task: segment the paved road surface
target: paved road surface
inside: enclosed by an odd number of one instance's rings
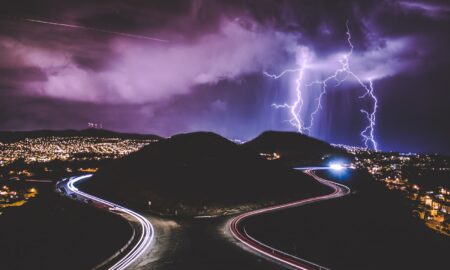
[[[64,188],[66,195],[68,195],[83,201],[94,204],[99,207],[108,209],[110,211],[121,216],[129,221],[133,229],[133,237],[124,247],[109,259],[98,266],[100,268],[106,268],[114,270],[118,270],[125,269],[129,267],[132,268],[136,260],[144,253],[148,253],[155,238],[155,230],[149,220],[141,215],[131,210],[100,198],[91,195],[81,191],[74,185],[77,183],[88,179],[93,175],[83,175],[85,176],[73,177],[68,179],[57,184],[58,189]]]
[[[325,200],[333,199],[344,196],[350,193],[350,189],[346,186],[324,179],[316,175],[311,169],[317,170],[320,169],[329,169],[315,167],[313,168],[301,168],[306,173],[321,183],[329,187],[333,190],[330,194],[304,199],[289,203],[256,210],[245,213],[233,218],[229,225],[232,235],[241,243],[255,253],[270,260],[275,261],[290,268],[307,270],[312,269],[326,269],[326,268],[317,264],[284,252],[261,242],[249,235],[242,224],[245,219],[256,215],[260,215],[266,213],[304,205]]]

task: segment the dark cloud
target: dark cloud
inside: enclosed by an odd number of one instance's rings
[[[164,135],[200,129],[213,130],[232,138],[249,138],[266,129],[292,130],[284,120],[289,119],[289,113],[271,108],[273,102],[286,102],[291,99],[294,76],[276,82],[261,75],[262,71],[278,72],[286,68],[295,68],[306,50],[310,55],[315,74],[309,75],[311,80],[329,76],[339,65],[338,58],[348,51],[346,23],[350,26],[354,51],[351,61],[352,69],[365,79],[372,78],[381,102],[376,134],[383,148],[392,150],[431,151],[450,152],[447,139],[450,135],[449,127],[443,123],[450,112],[444,101],[450,100],[448,76],[450,37],[446,34],[450,28],[450,7],[447,1],[340,0],[336,1],[254,0],[157,0],[153,1],[83,0],[56,1],[52,0],[15,0],[2,2],[0,18],[0,129],[81,128],[88,122],[101,122],[107,127],[123,131],[156,132]],[[334,142],[360,145],[359,131],[364,122],[358,110],[368,104],[357,101],[361,91],[350,83],[332,89],[325,101],[327,106],[322,113],[315,136]],[[33,22],[28,19],[78,26],[83,28]],[[167,43],[151,41],[144,37],[167,39]],[[313,102],[315,93],[307,93],[308,102]],[[128,34],[136,37],[121,35],[112,32]]]
[[[4,82],[7,81],[13,82],[28,81],[32,82],[37,81],[45,81],[47,78],[46,74],[42,72],[43,71],[38,68],[34,67],[28,67],[10,68],[0,67],[0,81]]]

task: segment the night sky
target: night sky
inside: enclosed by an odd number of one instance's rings
[[[288,73],[280,79],[270,78],[262,73],[280,74],[284,69],[298,69],[307,54],[308,62],[302,83],[303,108],[299,115],[307,123],[321,90],[320,86],[305,87],[309,83],[324,79],[340,68],[342,58],[350,49],[346,34],[346,22],[349,27],[354,50],[349,60],[350,69],[365,83],[372,80],[379,107],[376,117],[375,137],[380,149],[407,152],[437,152],[450,154],[450,53],[450,3],[446,1],[363,1],[199,0],[135,0],[125,1],[103,0],[72,0],[68,1],[36,0],[4,0],[0,5],[0,130],[69,129],[87,128],[87,122],[101,123],[105,129],[130,132],[151,133],[167,136],[177,133],[201,130],[215,131],[231,139],[247,140],[266,130],[297,130],[288,121],[291,117],[289,110],[273,108],[272,104],[291,104],[295,101],[296,73]],[[360,109],[370,111],[372,104],[356,81],[351,78],[340,84],[330,83],[320,111],[316,116],[310,135],[330,142],[362,146],[361,130],[368,124]]]

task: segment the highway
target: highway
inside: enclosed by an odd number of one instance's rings
[[[91,201],[110,211],[138,224],[138,228],[134,228],[133,241],[128,242],[133,246],[127,246],[123,251],[125,252],[118,252],[111,261],[114,261],[111,266],[107,267],[108,269],[117,270],[125,269],[131,265],[148,249],[153,242],[155,237],[155,233],[153,225],[143,216],[131,210],[100,198],[91,195],[81,191],[75,186],[77,183],[88,179],[93,175],[86,175],[82,176],[70,178],[65,181],[62,181],[57,184],[57,188],[61,190],[64,186],[65,193],[72,196],[76,194],[77,199],[81,199],[85,201]],[[106,262],[100,265],[103,267],[112,263]]]
[[[347,186],[324,179],[316,175],[312,170],[317,170],[330,169],[330,167],[309,167],[305,168],[296,168],[302,170],[319,182],[333,189],[331,193],[324,195],[300,200],[288,203],[256,210],[241,214],[231,220],[229,224],[229,229],[236,240],[244,245],[257,254],[263,257],[277,262],[290,268],[307,270],[314,269],[327,269],[327,268],[301,258],[291,255],[267,245],[254,238],[246,232],[245,228],[242,224],[244,220],[250,217],[266,213],[304,205],[325,200],[328,200],[341,197],[349,194],[352,191]]]

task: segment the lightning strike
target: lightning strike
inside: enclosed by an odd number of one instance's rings
[[[287,73],[299,72],[301,68],[299,69],[287,69],[285,70],[281,73],[277,75],[268,73],[269,72],[263,72],[263,74],[274,79],[278,79],[282,77]]]
[[[360,133],[363,138],[363,141],[367,150],[371,145],[374,150],[378,152],[378,144],[375,139],[376,115],[378,107],[378,100],[374,93],[373,83],[371,79],[368,80],[369,85],[367,85],[350,69],[349,64],[349,57],[354,47],[351,41],[351,34],[347,20],[346,26],[347,30],[346,34],[348,43],[351,49],[350,52],[345,60],[347,66],[346,70],[361,86],[366,92],[359,98],[364,98],[368,96],[372,99],[373,103],[372,111],[370,113],[362,109],[361,111],[366,117],[369,123]]]
[[[319,112],[322,108],[322,98],[326,95],[328,83],[333,80],[336,82],[335,86],[338,86],[347,79],[350,74],[353,74],[350,69],[349,64],[349,60],[353,52],[354,47],[351,41],[351,35],[349,29],[348,22],[347,20],[346,25],[347,32],[346,30],[347,39],[350,49],[340,60],[341,68],[336,70],[333,74],[321,81],[315,81],[307,85],[307,87],[318,84],[322,86],[320,94],[317,100],[317,104],[310,116],[310,124],[305,129],[310,133],[315,121],[315,117]],[[344,73],[344,76],[340,75]]]
[[[264,72],[265,75],[274,79],[279,79],[287,73],[294,72],[299,72],[296,82],[297,86],[296,87],[297,98],[292,105],[286,104],[287,103],[281,105],[275,104],[271,105],[276,108],[289,108],[292,118],[289,122],[295,127],[297,128],[298,132],[310,134],[317,115],[323,107],[322,102],[323,97],[327,94],[327,89],[331,82],[335,82],[335,88],[351,77],[362,87],[365,92],[360,98],[369,97],[372,101],[373,106],[371,112],[362,109],[361,112],[368,120],[368,125],[362,130],[360,134],[363,140],[366,149],[371,148],[378,152],[378,144],[375,139],[376,114],[378,107],[378,100],[374,93],[373,83],[371,79],[368,80],[368,85],[357,75],[350,69],[350,59],[354,51],[354,47],[348,21],[346,23],[346,33],[349,50],[339,61],[342,66],[333,73],[333,74],[325,78],[324,80],[314,81],[305,85],[306,88],[316,85],[321,85],[321,90],[319,95],[316,99],[317,103],[310,115],[309,124],[306,126],[300,116],[300,113],[304,104],[302,97],[301,87],[304,74],[304,65],[302,65],[300,69],[288,69],[277,75],[270,74]]]
[[[292,118],[287,121],[296,128],[299,133],[304,133],[304,123],[300,116],[304,104],[303,95],[302,97],[303,80],[306,67],[309,60],[309,54],[306,48],[301,49],[302,58],[300,68],[296,69],[287,69],[277,75],[264,72],[263,74],[269,77],[274,79],[278,79],[282,77],[288,73],[297,73],[298,75],[296,81],[295,95],[296,97],[295,101],[291,104],[283,103],[285,104],[272,104],[272,108],[273,107],[277,109],[284,108],[289,110]]]
[[[369,86],[364,87],[367,92],[362,96],[360,97],[362,98],[366,96],[370,96],[370,97],[373,101],[373,105],[372,112],[370,113],[365,110],[361,110],[361,112],[365,115],[369,122],[369,124],[361,133],[366,148],[370,148],[369,147],[371,143],[373,149],[378,152],[378,145],[375,139],[374,132],[375,132],[376,120],[376,114],[378,107],[378,100],[374,94],[374,91],[373,84],[372,80],[369,80]]]

